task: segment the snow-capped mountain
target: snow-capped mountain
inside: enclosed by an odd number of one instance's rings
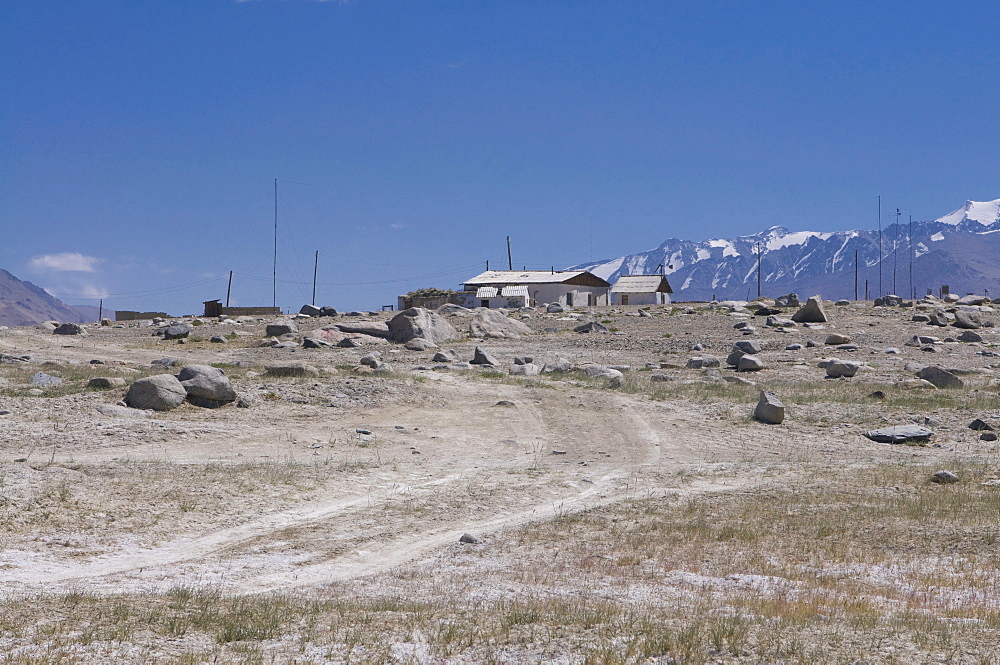
[[[969,202],[937,220],[889,225],[883,228],[880,253],[878,231],[856,231],[834,232],[793,231],[778,225],[757,234],[728,239],[721,238],[697,242],[671,239],[646,252],[575,266],[571,269],[586,269],[613,283],[620,275],[665,273],[675,292],[674,300],[749,299],[757,296],[759,251],[760,295],[771,296],[792,292],[805,296],[820,294],[826,299],[855,298],[855,267],[857,266],[858,297],[869,297],[893,293],[906,297],[919,296],[948,284],[952,293],[988,292],[1000,297],[1000,199],[987,202]]]

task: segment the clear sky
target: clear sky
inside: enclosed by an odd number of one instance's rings
[[[103,294],[106,308],[198,313],[203,300],[225,297],[227,272],[234,270],[233,305],[271,305],[275,178],[278,182],[278,305],[290,310],[310,301],[314,254],[319,251],[318,303],[345,309],[376,308],[415,287],[453,287],[486,267],[506,267],[506,235],[511,235],[514,266],[558,267],[645,250],[672,236],[696,240],[753,233],[778,223],[797,231],[876,228],[876,196],[882,195],[883,221],[897,208],[919,220],[934,219],[971,200],[1000,199],[1000,57],[996,39],[1000,7],[991,2],[624,2],[299,0],[104,2],[10,0],[0,10],[0,267],[46,288],[70,304],[95,304]]]

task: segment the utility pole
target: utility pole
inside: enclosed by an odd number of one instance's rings
[[[99,304],[99,313],[98,322],[100,322],[103,318],[103,299],[100,299]]]
[[[859,259],[859,253],[857,249],[855,251],[855,271],[854,280],[854,300],[857,301],[858,299],[859,273],[859,267],[858,263]]]
[[[878,259],[879,277],[879,297],[883,296],[882,285],[882,263],[883,245],[882,236],[881,213],[881,198],[879,194],[878,199],[878,223],[879,245],[879,255]],[[866,295],[866,301],[867,299],[867,293]]]
[[[893,246],[893,255],[894,259],[893,268],[893,294],[897,295],[896,283],[897,263],[897,251],[899,231],[899,218],[901,215],[900,209],[898,207],[896,213],[895,236]]]
[[[761,260],[762,258],[760,242],[758,240],[757,245],[757,253],[758,257],[757,274],[757,298],[761,298]]]
[[[512,271],[511,245],[510,244],[510,236],[506,237],[507,244],[508,262],[509,266],[509,270]]]
[[[915,300],[915,293],[913,285],[913,263],[912,232],[912,215],[909,215],[908,240],[909,268],[909,283],[910,299]]]
[[[278,204],[278,181],[275,177],[274,184],[274,243],[273,264],[272,287],[272,307],[276,307],[276,267],[277,245]]]
[[[316,298],[316,289],[318,269],[318,255],[319,253],[317,249],[315,254],[314,273],[313,285],[312,298],[312,305],[315,306]]]
[[[230,305],[230,297],[232,281],[233,273],[232,269],[229,273],[229,277],[227,289],[226,302],[227,309]]]

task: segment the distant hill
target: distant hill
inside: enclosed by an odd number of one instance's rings
[[[885,293],[910,297],[910,266],[911,246],[913,259],[913,290],[918,297],[945,284],[956,294],[989,292],[992,297],[1000,296],[1000,201],[970,202],[937,220],[913,222],[911,245],[909,224],[888,225],[882,232],[881,270],[878,232],[860,230],[840,232],[791,231],[779,225],[753,235],[700,241],[669,239],[653,250],[574,266],[570,269],[585,269],[613,283],[620,275],[665,273],[675,292],[674,300],[749,299],[757,296],[759,246],[761,294],[772,297],[793,291],[801,296],[819,294],[828,299],[854,298],[856,254],[858,267],[858,297],[864,299],[866,279],[871,299]]]
[[[50,295],[38,286],[26,281],[21,281],[5,270],[0,269],[0,325],[13,326],[27,326],[48,320],[63,322],[83,322],[84,318],[78,311]]]

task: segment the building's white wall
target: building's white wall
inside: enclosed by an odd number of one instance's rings
[[[567,295],[572,294],[572,306],[605,305],[609,304],[608,296],[609,288],[605,287],[590,287],[559,284],[528,285],[529,293],[533,302],[537,305],[552,303],[567,305]],[[591,303],[587,298],[592,295],[594,301]]]
[[[632,293],[626,294],[616,293],[612,293],[612,304],[620,305],[623,304],[621,299],[623,295],[628,295],[628,305],[653,305],[670,304],[670,294],[659,292],[648,292],[644,293]]]

